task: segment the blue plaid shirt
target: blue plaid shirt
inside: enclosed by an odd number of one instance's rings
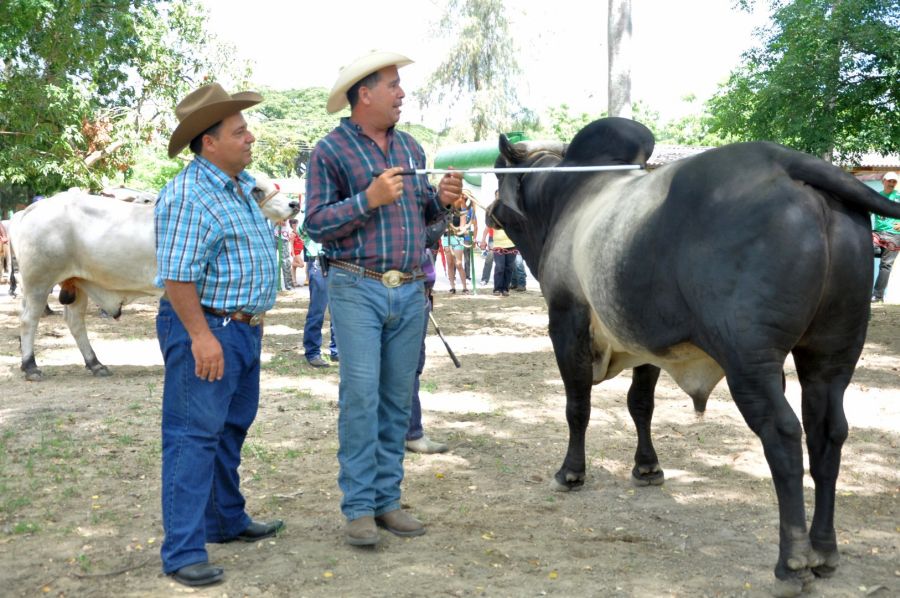
[[[201,305],[230,312],[243,311],[254,314],[272,309],[276,298],[277,254],[273,229],[250,194],[256,181],[244,171],[238,177],[243,197],[238,194],[234,180],[202,156],[195,155],[193,161],[169,182],[161,192],[155,208],[155,222],[157,265],[156,287],[164,287],[163,281],[196,282]]]
[[[443,210],[436,193],[425,175],[404,177],[403,197],[398,202],[371,210],[364,192],[373,180],[373,171],[397,166],[405,168],[425,168],[425,153],[413,137],[404,132],[390,129],[387,134],[387,156],[361,128],[345,116],[338,126],[317,144],[310,158],[307,176],[307,193],[305,211],[305,226],[311,238],[322,243],[324,254],[329,258],[343,260],[380,272],[392,269],[410,272],[419,266],[424,247],[426,221],[433,221]]]

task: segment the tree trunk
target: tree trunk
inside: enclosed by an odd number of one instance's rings
[[[632,119],[631,91],[631,73],[630,68],[632,52],[631,47],[632,24],[631,19],[631,0],[608,0],[608,115]]]

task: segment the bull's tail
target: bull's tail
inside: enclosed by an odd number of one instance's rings
[[[798,152],[791,151],[787,160],[783,163],[789,176],[830,194],[841,202],[855,206],[864,211],[894,218],[900,218],[900,203],[889,200],[848,173],[815,157]]]

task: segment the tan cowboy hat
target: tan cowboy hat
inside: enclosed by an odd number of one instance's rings
[[[237,93],[232,95],[228,93],[217,82],[202,87],[192,92],[178,104],[175,111],[179,124],[172,134],[168,147],[168,156],[173,158],[192,141],[194,137],[225,118],[259,103],[263,100],[262,96],[255,92],[250,91]]]
[[[329,96],[326,107],[328,113],[334,113],[339,111],[349,104],[347,97],[347,91],[356,83],[367,76],[385,67],[395,65],[399,68],[414,62],[410,58],[397,53],[382,51],[372,51],[369,53],[356,59],[349,65],[342,67]]]

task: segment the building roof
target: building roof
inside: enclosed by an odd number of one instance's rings
[[[688,146],[678,145],[656,144],[653,153],[648,161],[648,168],[655,168],[671,162],[696,155],[713,147],[709,146]]]

